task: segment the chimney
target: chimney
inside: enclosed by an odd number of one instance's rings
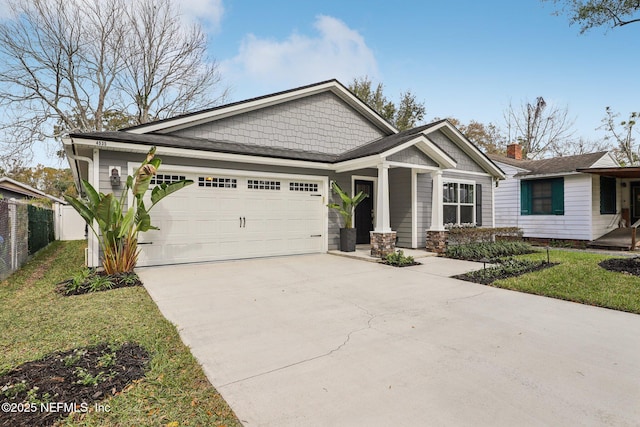
[[[522,160],[522,148],[519,144],[515,143],[514,143],[507,146],[507,157],[513,159],[518,160]]]

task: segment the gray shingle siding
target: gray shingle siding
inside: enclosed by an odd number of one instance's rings
[[[334,94],[326,92],[227,118],[173,132],[172,134],[185,137],[218,140],[332,154],[338,154],[356,148],[364,143],[385,136],[383,132],[355,111]]]
[[[441,149],[457,162],[456,168],[464,171],[485,172],[476,162],[467,155],[464,151],[451,141],[451,140],[439,130],[428,135],[428,138],[431,140]]]
[[[414,146],[408,148],[392,155],[388,157],[388,161],[392,161],[406,163],[424,166],[432,166],[437,167],[438,165],[435,161],[430,158],[419,149]]]

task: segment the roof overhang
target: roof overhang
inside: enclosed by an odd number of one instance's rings
[[[591,168],[577,169],[577,172],[594,174],[598,175],[603,176],[628,179],[632,178],[636,178],[640,179],[640,167],[636,166],[631,167],[619,167],[597,168]]]
[[[206,151],[157,145],[156,148],[156,154],[162,156],[180,157],[194,159],[216,160],[220,161],[244,163],[317,169],[324,170],[332,170],[334,165],[324,162],[318,162],[303,160],[296,160],[273,157],[267,157],[228,153],[213,151]],[[96,147],[98,142],[100,142],[100,148],[115,151],[133,153],[146,154],[150,148],[150,145],[91,138],[85,138],[81,136],[75,136],[63,140],[67,154],[75,147],[88,148],[92,149]]]
[[[5,189],[28,197],[39,198],[46,198],[54,202],[62,204],[66,204],[67,202],[61,199],[34,188],[28,185],[10,178],[6,177],[2,177],[0,180],[0,187],[5,188]]]

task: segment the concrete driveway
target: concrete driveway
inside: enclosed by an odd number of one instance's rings
[[[164,315],[174,323],[211,381],[246,426],[347,426],[488,425],[492,426],[561,425],[640,425],[640,316],[488,287],[447,278],[451,275],[479,267],[474,263],[427,257],[421,266],[401,269],[324,254],[218,263],[146,268],[137,271]]]

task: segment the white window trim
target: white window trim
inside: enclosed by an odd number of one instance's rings
[[[442,186],[452,183],[458,184],[457,189],[457,203],[444,202],[444,190],[442,201],[443,206],[456,206],[457,212],[456,214],[457,220],[456,224],[460,224],[460,206],[472,206],[472,219],[473,219],[472,223],[475,224],[477,220],[476,203],[476,182],[472,180],[454,179],[447,178],[443,178]],[[460,184],[473,185],[473,203],[461,203],[460,190]]]

